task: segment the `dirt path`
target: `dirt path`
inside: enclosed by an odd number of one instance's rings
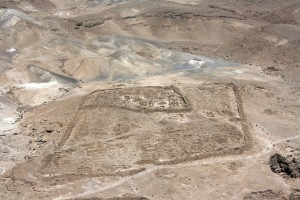
[[[258,158],[269,154],[272,150],[274,145],[282,143],[288,141],[286,140],[291,140],[300,138],[300,134],[295,136],[276,141],[272,143],[268,142],[270,141],[264,141],[269,144],[268,145],[267,147],[263,149],[260,153],[249,155],[228,156],[224,157],[217,158],[192,162],[184,164],[168,165],[158,166],[154,166],[152,165],[148,167],[146,167],[146,170],[142,172],[122,179],[116,182],[111,185],[95,190],[83,193],[78,195],[66,197],[59,197],[54,200],[64,200],[83,197],[111,189],[134,179],[141,177],[150,173],[156,170],[163,169],[171,169],[201,166],[205,165],[218,164],[228,162]]]

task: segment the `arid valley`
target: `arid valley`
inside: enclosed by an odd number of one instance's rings
[[[0,200],[25,200],[45,199],[54,200],[265,200],[300,200],[300,0],[82,0],[0,0]]]

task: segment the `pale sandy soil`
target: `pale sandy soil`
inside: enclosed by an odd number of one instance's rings
[[[271,155],[278,153],[293,161],[300,167],[300,66],[299,62],[300,48],[300,4],[298,0],[228,0],[224,1],[210,0],[172,0],[168,1],[128,0],[49,0],[39,1],[15,0],[1,0],[0,9],[0,199],[120,199],[124,200],[167,199],[241,199],[276,200],[297,198],[300,193],[300,178],[290,178],[286,173],[275,173],[271,170],[269,162]]]

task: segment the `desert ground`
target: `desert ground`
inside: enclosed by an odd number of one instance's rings
[[[25,200],[43,199],[66,200],[250,200],[300,200],[300,0],[90,0],[0,0],[0,199]]]

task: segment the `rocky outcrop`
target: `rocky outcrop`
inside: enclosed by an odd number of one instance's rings
[[[275,173],[286,175],[289,177],[294,178],[300,178],[300,159],[292,156],[286,157],[283,156],[279,154],[275,154],[270,157],[270,164],[271,170]]]

